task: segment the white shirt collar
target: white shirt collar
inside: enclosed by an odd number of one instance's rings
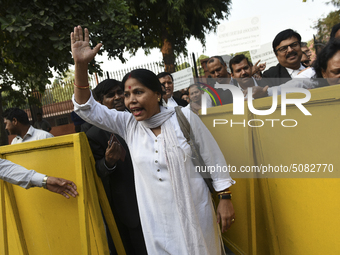
[[[34,129],[31,124],[26,134],[22,137],[18,135],[15,137],[16,139],[21,140],[19,139],[23,140],[28,136],[32,137],[34,132]]]
[[[296,68],[296,70],[285,67],[287,71],[291,77],[291,78],[295,78],[299,73],[301,70],[305,69],[305,68],[301,63],[300,66],[297,70]]]
[[[178,105],[175,100],[174,100],[172,96],[168,99],[167,106],[170,107],[174,107]]]

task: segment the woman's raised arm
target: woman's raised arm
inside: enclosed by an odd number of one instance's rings
[[[74,60],[75,66],[75,83],[74,89],[75,101],[79,104],[83,104],[87,102],[90,97],[90,93],[88,79],[88,64],[95,56],[98,52],[102,45],[101,43],[97,44],[92,50],[89,44],[89,32],[87,28],[84,29],[84,36],[81,26],[76,26],[78,27],[74,27],[74,32],[70,33],[72,55]]]

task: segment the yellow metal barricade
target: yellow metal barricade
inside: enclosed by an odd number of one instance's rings
[[[102,216],[99,203],[105,216],[112,234],[116,248],[119,254],[125,254],[124,250],[112,213],[101,182],[96,173],[93,156],[84,133],[81,133],[20,144],[0,147],[0,153],[1,157],[23,166],[51,176],[59,177],[71,180],[76,183],[79,196],[75,198],[66,199],[61,195],[47,191],[41,188],[33,188],[26,190],[18,186],[12,185],[0,180],[0,229],[0,254],[11,255],[28,254],[32,255],[53,254],[57,255],[64,254],[77,254],[81,255],[92,254],[109,254]]]
[[[231,188],[236,215],[236,221],[228,232],[223,235],[224,240],[235,254],[265,255],[270,254],[290,255],[313,254],[340,254],[339,239],[340,217],[338,216],[340,209],[340,160],[337,155],[340,150],[339,134],[340,116],[340,85],[311,90],[312,99],[304,105],[313,116],[305,116],[294,106],[288,106],[286,117],[281,115],[279,107],[271,116],[258,116],[246,110],[244,115],[232,115],[232,105],[209,108],[208,115],[200,116],[217,141],[228,163],[238,171],[243,166],[291,166],[295,164],[304,168],[316,164],[333,165],[333,171],[321,177],[317,173],[302,171],[293,172],[288,175],[276,173],[270,175],[259,173],[251,173],[242,178],[240,173],[230,173],[238,183]],[[125,254],[102,184],[95,172],[92,154],[84,134],[75,134],[0,148],[0,156],[25,167],[49,175],[72,180],[77,184],[79,196],[68,200],[61,196],[38,188],[33,188],[28,190],[0,181],[0,254],[108,254],[108,250],[99,201],[107,221],[119,254]],[[267,109],[271,106],[272,98],[265,98],[254,101],[254,108],[259,109]],[[298,124],[294,127],[284,127],[281,123],[282,119],[295,119]],[[213,126],[214,119],[228,120],[227,124]],[[250,120],[253,126],[261,120],[266,124],[260,127],[252,127],[248,125]],[[273,126],[266,119],[280,119]],[[230,126],[231,118],[236,125]],[[291,93],[292,98],[299,96]]]
[[[236,176],[236,185],[231,188],[233,192],[233,202],[236,214],[236,221],[223,237],[230,249],[236,254],[280,254],[284,255],[319,254],[340,254],[339,238],[340,220],[339,214],[340,208],[340,159],[338,155],[340,151],[340,85],[310,90],[311,94],[311,100],[303,105],[313,116],[306,116],[294,105],[287,107],[287,115],[282,117],[280,104],[274,113],[269,116],[259,116],[245,110],[245,115],[232,115],[232,104],[208,109],[208,115],[200,117],[216,139],[228,163],[239,172],[241,166],[283,166],[296,167],[297,171],[289,174],[285,173],[264,174],[260,173],[250,173],[241,178],[240,173],[231,173],[231,177]],[[272,98],[264,98],[253,101],[255,109],[269,109],[272,104]],[[285,119],[292,119],[297,121],[297,125],[293,127],[285,127],[280,123]],[[228,120],[228,124],[221,124],[213,126],[214,119]],[[322,164],[318,171],[323,171],[326,163],[328,174],[321,174],[316,172],[319,166],[315,164]],[[302,94],[287,94],[288,98],[299,98]],[[279,119],[273,126],[268,119]],[[284,125],[293,125],[294,121],[285,121]],[[240,124],[230,125],[230,119]],[[261,119],[265,124],[260,127],[250,127],[262,125]],[[248,108],[245,102],[245,109]],[[315,166],[312,172],[313,163]]]

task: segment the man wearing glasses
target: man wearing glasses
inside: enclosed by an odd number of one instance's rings
[[[264,72],[262,78],[261,85],[264,86],[268,85],[270,87],[277,86],[286,82],[297,76],[298,73],[305,68],[301,63],[302,54],[301,45],[301,37],[298,33],[291,29],[287,29],[277,34],[272,44],[274,52],[279,62],[280,63],[275,66]]]

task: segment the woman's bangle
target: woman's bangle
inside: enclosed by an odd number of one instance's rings
[[[217,195],[231,194],[233,193],[230,191],[221,191],[223,192],[218,192]]]
[[[86,86],[79,86],[74,83],[74,86],[80,89],[88,89],[89,88],[89,84]]]

